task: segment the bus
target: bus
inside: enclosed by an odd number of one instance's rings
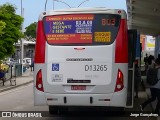
[[[128,39],[127,16],[124,10],[100,8],[71,8],[69,9],[46,11],[40,14],[37,27],[37,33],[35,51],[35,57],[34,86],[34,105],[45,105],[49,106],[49,112],[52,114],[65,109],[66,110],[71,107],[104,107],[115,108],[123,110],[126,108],[128,87],[129,79],[128,75],[129,65],[128,63],[129,59],[129,44]]]

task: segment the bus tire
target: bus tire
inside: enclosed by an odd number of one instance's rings
[[[59,109],[59,113],[62,114],[67,114],[68,112],[68,107],[60,107]]]
[[[58,114],[59,109],[57,108],[59,107],[53,106],[49,106],[49,113],[52,114]]]
[[[123,107],[118,107],[120,108],[117,108],[116,112],[118,113],[116,114],[123,115],[124,115],[126,111],[127,110]]]
[[[108,110],[108,114],[112,116],[119,115],[117,116],[121,116],[122,114],[122,117],[125,113],[125,108],[123,107],[113,107],[112,109],[112,107]]]

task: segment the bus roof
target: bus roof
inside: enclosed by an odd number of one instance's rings
[[[113,14],[117,14],[121,15],[122,20],[123,19],[126,19],[127,17],[125,10],[119,9],[109,9],[102,7],[98,7],[94,8],[71,8],[67,9],[51,10],[42,12],[39,17],[39,20],[42,20],[44,16],[56,15],[69,14],[78,14],[85,13],[83,14],[88,13],[94,14],[92,13],[98,13],[102,14],[103,13],[108,14],[106,13]]]

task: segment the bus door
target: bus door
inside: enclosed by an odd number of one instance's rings
[[[128,81],[127,96],[127,101],[126,105],[128,108],[132,108],[133,107],[134,97],[134,74],[135,64],[134,64],[136,53],[136,46],[137,34],[137,30],[128,30],[128,45],[129,43],[128,48],[128,59],[129,57],[128,61],[129,59],[128,64]]]

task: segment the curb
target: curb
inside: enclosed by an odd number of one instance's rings
[[[25,83],[13,86],[6,88],[5,88],[1,90],[0,89],[0,93],[6,91],[16,88],[20,87],[21,86],[29,84],[33,82],[33,80],[29,81]]]

